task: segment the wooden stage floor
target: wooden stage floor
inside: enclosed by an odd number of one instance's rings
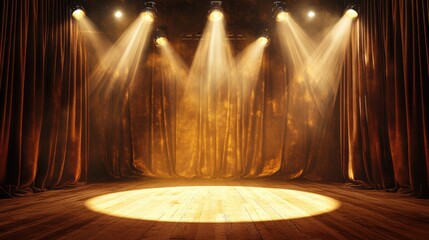
[[[0,199],[0,239],[120,239],[251,239],[429,239],[429,201],[399,194],[372,190],[358,190],[347,187],[342,184],[330,184],[301,181],[255,180],[149,180],[97,183],[74,189],[62,190],[54,190],[31,196],[11,199]]]

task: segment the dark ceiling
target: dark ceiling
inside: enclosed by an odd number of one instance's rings
[[[175,39],[185,35],[199,34],[204,30],[211,1],[205,0],[157,0],[156,4],[158,11],[155,27],[166,29],[170,38]],[[224,10],[227,30],[230,33],[251,36],[255,35],[263,28],[273,29],[275,21],[272,17],[272,0],[225,0],[221,2]],[[113,40],[117,38],[137,16],[143,7],[146,1],[140,0],[85,0],[84,4],[87,14],[99,29]],[[311,35],[321,32],[325,27],[334,23],[345,7],[343,0],[288,0],[286,5],[298,23]],[[124,13],[124,17],[119,21],[112,16],[116,9],[121,9]],[[315,10],[318,14],[315,19],[310,20],[305,16],[309,9]]]

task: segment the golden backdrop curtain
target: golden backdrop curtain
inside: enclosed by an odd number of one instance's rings
[[[343,174],[351,181],[362,186],[380,189],[397,189],[424,197],[428,197],[429,148],[428,122],[429,86],[429,6],[427,0],[394,0],[392,1],[363,1],[361,11],[357,25],[352,34],[351,48],[346,60],[345,77],[341,87],[341,144],[343,168]]]
[[[0,120],[1,124],[0,141],[0,185],[4,195],[19,195],[51,188],[55,188],[73,185],[86,178],[87,144],[86,77],[85,50],[77,28],[70,15],[70,1],[45,0],[1,0],[0,47]]]
[[[221,84],[208,86],[205,77],[186,79],[169,70],[168,64],[155,46],[150,46],[134,81],[126,79],[112,83],[114,87],[108,88],[98,87],[91,96],[91,118],[90,165],[89,169],[91,177],[103,177],[103,173],[115,178],[133,175],[167,178],[249,178],[275,176],[285,179],[304,177],[320,180],[341,180],[341,168],[339,156],[339,104],[335,109],[333,114],[320,126],[310,126],[304,123],[294,126],[288,126],[288,107],[305,102],[301,99],[288,100],[288,67],[283,64],[282,55],[275,49],[281,46],[273,46],[267,48],[262,63],[260,76],[248,95],[244,95],[244,80],[231,78]],[[198,41],[179,41],[175,46],[172,40],[173,47],[189,64],[192,60]],[[317,139],[324,145],[311,146],[313,131],[321,131],[324,135]],[[303,120],[313,106],[303,104]],[[211,87],[214,92],[206,93],[206,87]],[[235,44],[235,48],[243,48],[240,44]]]

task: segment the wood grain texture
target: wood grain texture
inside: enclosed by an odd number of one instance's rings
[[[28,197],[0,200],[0,239],[164,239],[429,239],[429,201],[399,194],[378,191],[353,189],[340,184],[328,184],[303,181],[249,180],[224,181],[218,180],[144,180],[142,181],[133,181],[98,183],[75,189],[50,191]],[[85,206],[86,201],[98,196],[118,192],[143,189],[175,187],[176,186],[239,186],[302,191],[332,198],[340,202],[340,207],[334,211],[310,217],[271,221],[263,220],[270,216],[275,220],[277,206],[282,200],[272,196],[255,194],[237,187],[237,196],[242,196],[242,201],[228,203],[215,201],[212,193],[187,196],[178,194],[183,202],[181,206],[174,204],[168,208],[158,221],[116,217],[92,211]],[[233,222],[218,213],[224,211],[229,213],[234,208],[244,208],[252,220],[245,222]],[[123,212],[139,211],[139,206],[120,198],[115,206]],[[294,195],[291,200],[296,206],[289,206],[291,210],[309,212],[314,207],[300,204],[304,199]],[[217,222],[204,222],[204,219],[213,219]],[[272,203],[269,207],[266,202]]]

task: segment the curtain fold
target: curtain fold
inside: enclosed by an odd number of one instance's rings
[[[308,112],[313,108],[302,104],[304,96],[288,100],[288,73],[282,59],[275,46],[267,48],[262,61],[260,74],[252,86],[244,79],[226,78],[224,85],[211,85],[213,92],[206,93],[205,77],[189,78],[169,70],[169,62],[164,59],[156,46],[150,46],[147,54],[133,81],[117,83],[112,90],[100,87],[91,99],[91,114],[95,115],[91,121],[91,172],[98,177],[104,177],[101,168],[105,168],[105,176],[118,178],[136,175],[163,178],[254,178],[275,176],[284,179],[303,177],[318,180],[341,180],[339,145],[339,105],[335,107],[331,117],[326,117],[322,126],[312,126],[304,122],[291,127],[288,122],[290,115],[288,108],[301,106],[303,117],[313,118]],[[173,46],[187,63],[192,61],[197,42],[183,42]],[[317,139],[324,143],[318,148],[311,148],[312,135],[316,130],[324,133]],[[285,137],[286,128],[290,128],[289,137]],[[107,96],[102,101],[100,96]],[[236,47],[243,43],[235,43]],[[310,150],[318,152],[310,154]],[[310,156],[315,158],[310,162]]]
[[[380,189],[398,189],[402,191],[409,192],[421,197],[428,197],[429,149],[427,120],[428,114],[429,45],[428,40],[428,2],[424,0],[397,0],[393,1],[363,1],[361,11],[357,25],[352,34],[351,47],[347,57],[345,71],[345,79],[341,87],[341,142],[343,169],[343,174],[348,179],[362,186]]]
[[[205,87],[203,78],[187,83],[186,79],[168,70],[168,64],[155,47],[143,53],[144,57],[133,81],[109,82],[109,76],[102,80],[109,86],[96,89],[97,97],[88,98],[87,45],[69,11],[71,1],[6,0],[1,2],[0,45],[0,186],[5,194],[19,195],[46,189],[74,185],[87,178],[107,176],[118,178],[126,176],[240,178],[251,178],[273,176],[289,179],[301,177],[320,180],[339,180],[342,171],[344,178],[363,187],[410,192],[421,197],[427,197],[429,193],[429,138],[428,134],[429,50],[429,8],[427,0],[362,1],[360,16],[352,29],[350,45],[346,55],[343,80],[331,115],[324,116],[322,124],[314,126],[309,125],[314,106],[304,104],[304,95],[295,99],[288,97],[291,69],[290,63],[284,63],[276,39],[265,51],[258,80],[247,90],[243,79],[231,78],[214,90],[210,96],[204,94]],[[189,64],[197,47],[195,42],[179,42],[173,46]],[[291,108],[302,108],[301,122],[291,122]],[[185,91],[186,84],[192,84],[190,93]]]
[[[1,116],[0,177],[0,184],[6,194],[13,195],[27,194],[31,192],[76,184],[85,175],[88,146],[86,127],[86,71],[84,43],[71,17],[69,1],[6,0],[2,2],[0,42],[0,95],[1,101],[0,112]]]

